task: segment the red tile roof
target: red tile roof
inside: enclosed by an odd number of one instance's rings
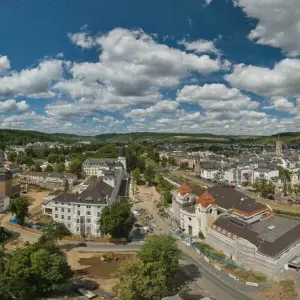
[[[181,195],[190,194],[192,193],[192,189],[185,183],[183,184],[179,187],[178,191]]]
[[[210,205],[216,205],[216,201],[212,195],[207,191],[205,191],[202,195],[197,198],[196,203],[197,204],[201,204],[201,206],[206,208],[207,207]]]

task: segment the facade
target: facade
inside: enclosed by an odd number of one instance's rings
[[[253,171],[253,182],[257,181],[255,180],[260,180],[264,179],[268,181],[275,177],[279,177],[279,171],[277,170],[266,169],[262,168],[258,168]]]
[[[120,157],[116,158],[90,158],[86,159],[82,165],[82,172],[84,177],[92,176],[96,176],[98,177],[103,176],[103,171],[108,170],[112,168],[118,169],[122,169],[126,171],[127,166],[126,165],[126,158],[124,157]]]
[[[37,186],[51,190],[64,191],[68,189],[68,187],[73,185],[77,179],[76,175],[68,173],[60,174],[62,173],[54,172],[50,173],[46,172],[40,172],[26,171],[22,173],[21,174],[19,178],[19,183],[23,185],[30,185]]]
[[[274,214],[271,208],[261,204],[239,192],[229,187],[215,186],[204,191],[192,191],[187,184],[183,184],[173,195],[172,211],[174,219],[178,220],[181,230],[190,236],[197,237],[200,231],[205,237],[206,242],[214,248],[222,251],[233,260],[249,269],[253,268],[269,275],[273,275],[279,272],[296,255],[300,253],[300,221],[298,220]]]
[[[9,197],[4,195],[0,195],[0,212],[3,212],[7,210],[9,206],[9,202],[10,198]]]
[[[206,238],[207,243],[213,247],[224,252],[230,258],[249,269],[255,269],[272,276],[276,274],[288,264],[289,260],[300,252],[300,234],[299,236],[300,225],[300,221],[269,213],[266,217],[262,214],[259,220],[249,224],[238,219],[233,216],[227,215],[220,216],[214,223],[212,227],[208,228]]]
[[[13,172],[4,168],[0,168],[0,195],[5,195],[9,197],[13,197],[21,195],[20,194],[20,186],[13,176]]]
[[[122,186],[127,184],[126,174],[123,170],[115,169],[104,171],[103,176],[86,184],[86,186],[79,192],[75,194],[64,193],[46,202],[43,206],[43,213],[51,216],[53,220],[65,224],[68,229],[74,234],[83,236],[87,235],[96,236],[101,236],[99,225],[99,221],[101,214],[103,208],[116,202],[120,201],[122,194]]]
[[[219,173],[219,170],[215,169],[206,169],[202,168],[200,171],[200,175],[202,179],[203,178],[209,180],[214,180],[216,175]]]

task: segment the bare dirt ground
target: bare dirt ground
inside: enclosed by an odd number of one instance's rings
[[[113,293],[113,288],[119,281],[115,278],[111,278],[112,274],[116,272],[122,261],[130,259],[134,259],[137,255],[134,253],[115,253],[114,256],[118,257],[118,261],[113,261],[109,263],[105,262],[100,262],[100,257],[104,254],[108,253],[82,252],[78,251],[76,248],[66,253],[69,264],[73,270],[83,270],[87,272],[86,277],[98,283],[103,290],[110,293]]]
[[[29,211],[31,215],[32,215],[39,212],[41,209],[42,205],[44,202],[44,197],[48,196],[50,192],[50,191],[35,189],[30,189],[27,194],[27,198],[32,199],[31,201],[31,205],[29,207]]]
[[[266,289],[262,292],[262,296],[263,296],[267,299],[271,299],[288,300],[299,299],[296,291],[295,288],[293,281],[289,280],[284,280],[286,281],[282,281],[278,282],[270,287]]]

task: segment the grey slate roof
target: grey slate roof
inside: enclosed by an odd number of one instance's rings
[[[67,202],[85,203],[98,204],[106,204],[107,202],[107,198],[110,198],[113,190],[113,187],[112,187],[101,180],[97,180],[99,181],[95,182],[85,189],[82,193],[78,195],[66,193],[63,193],[59,195],[50,201]]]
[[[229,210],[233,208],[238,209],[247,213],[250,214],[261,209],[266,208],[266,206],[243,194],[229,187],[225,187],[216,185],[216,186],[209,188],[208,191],[214,198],[218,206],[227,210]]]

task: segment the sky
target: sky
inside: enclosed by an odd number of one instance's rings
[[[267,135],[290,131],[300,131],[300,0],[141,0],[0,0],[0,128],[27,129],[52,133],[56,132],[92,135],[107,133],[144,132],[207,133],[225,135]]]

